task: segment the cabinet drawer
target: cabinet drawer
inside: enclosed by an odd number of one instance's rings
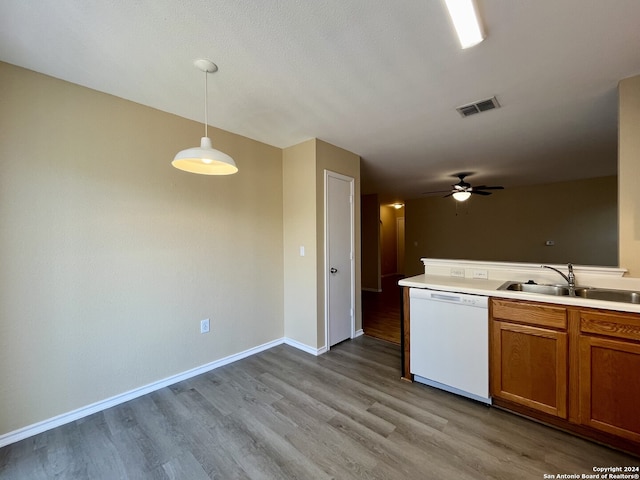
[[[530,325],[555,328],[558,329],[566,330],[567,326],[567,309],[562,307],[535,303],[493,299],[492,302],[492,318],[497,319],[506,320],[523,323]]]
[[[606,313],[595,311],[580,311],[580,332],[627,339],[631,340],[640,341],[640,315]]]

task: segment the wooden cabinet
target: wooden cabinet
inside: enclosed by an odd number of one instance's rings
[[[636,314],[494,298],[491,302],[490,384],[494,404],[558,426],[618,447],[636,454],[640,454],[640,365],[640,314]]]
[[[567,313],[565,308],[522,302],[498,300],[493,299],[492,306],[490,360],[490,371],[491,395],[544,413],[562,418],[567,418],[567,401],[568,381],[567,372],[568,356]]]
[[[640,392],[640,342],[640,318],[634,315],[618,314],[608,314],[598,311],[580,311],[579,362],[579,388],[580,422],[589,427],[640,443],[640,410],[639,406]]]

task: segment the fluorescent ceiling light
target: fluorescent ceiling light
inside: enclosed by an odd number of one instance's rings
[[[465,49],[473,46],[483,41],[484,35],[478,18],[477,11],[474,0],[445,0],[446,5],[457,33],[462,48]]]

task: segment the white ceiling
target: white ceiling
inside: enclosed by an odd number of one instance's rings
[[[209,80],[209,124],[282,148],[316,137],[362,156],[363,193],[380,193],[385,202],[418,197],[426,190],[441,190],[457,180],[450,175],[462,171],[476,172],[470,183],[515,186],[615,174],[617,166],[617,84],[620,79],[640,74],[640,0],[478,0],[488,39],[467,51],[460,49],[442,0],[1,0],[0,5],[0,60],[198,121],[203,121],[203,74],[191,65],[199,57],[212,59],[221,69]],[[454,107],[496,95],[503,108],[462,119]]]

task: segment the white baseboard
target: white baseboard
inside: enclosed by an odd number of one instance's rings
[[[283,337],[272,341],[226,357],[181,373],[135,389],[51,418],[7,433],[0,436],[0,448],[57,427],[88,416],[176,383],[210,371],[284,343],[314,355],[318,355],[317,350],[295,341]]]
[[[315,349],[316,355],[320,355],[325,353],[329,351],[329,348],[326,347],[326,345],[322,347],[316,350]],[[363,329],[358,329],[360,330],[355,331],[354,335],[350,338],[353,339],[363,335],[364,333]],[[308,351],[308,353],[312,353],[314,352]]]
[[[326,347],[322,347],[318,349],[312,347],[297,341],[290,338],[284,337],[284,343],[291,346],[310,354],[317,356],[322,354],[327,351]]]
[[[362,290],[360,291],[364,291],[378,293],[382,292],[382,289],[378,288],[372,288],[364,287],[360,289]]]

